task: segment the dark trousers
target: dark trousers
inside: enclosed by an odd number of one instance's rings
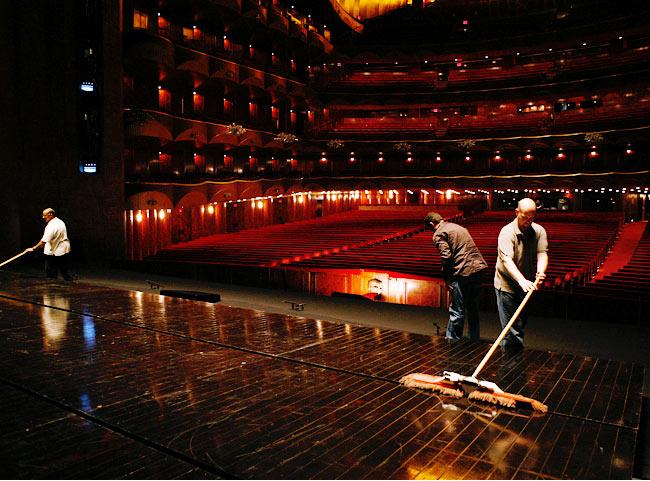
[[[69,274],[68,269],[68,254],[65,254],[61,256],[45,255],[45,273],[48,278],[58,278],[58,273],[60,272],[65,281],[70,281],[74,278]]]
[[[502,330],[507,325],[524,298],[526,293],[522,291],[516,293],[512,293],[497,289],[495,289],[496,294],[497,306]],[[527,316],[523,310],[501,343],[502,348],[509,350],[521,350],[524,346],[524,331],[527,321]]]
[[[463,337],[464,323],[465,319],[467,319],[469,335],[470,340],[478,340],[480,337],[480,329],[478,303],[482,277],[480,272],[471,276],[455,278],[448,283],[450,289],[451,299],[449,310],[449,320],[446,333],[447,339],[459,339]]]

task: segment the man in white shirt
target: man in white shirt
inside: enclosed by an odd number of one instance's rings
[[[42,216],[46,223],[43,238],[34,246],[25,250],[27,252],[32,252],[43,247],[46,261],[45,266],[45,270],[47,277],[56,279],[60,271],[65,281],[72,281],[73,277],[68,272],[67,264],[68,262],[68,255],[71,249],[65,224],[62,220],[57,217],[53,208],[48,208],[43,211]]]

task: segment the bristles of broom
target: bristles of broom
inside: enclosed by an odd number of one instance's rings
[[[470,393],[468,397],[474,399],[510,408],[521,407],[527,408],[541,413],[545,413],[548,411],[548,407],[544,404],[534,399],[519,395],[503,392],[505,393],[498,393],[488,390],[483,390],[479,389]]]
[[[460,398],[465,394],[460,385],[460,383],[452,382],[442,376],[433,376],[419,373],[415,373],[404,376],[400,379],[400,383],[404,384],[407,387],[413,387],[435,391],[448,396]]]

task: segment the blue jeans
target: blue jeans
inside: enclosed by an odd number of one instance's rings
[[[524,298],[526,293],[522,292],[512,293],[495,289],[498,312],[502,329],[507,325]],[[501,343],[501,347],[508,350],[521,350],[524,346],[524,329],[527,322],[527,315],[522,311]]]
[[[465,319],[467,319],[470,340],[478,340],[480,337],[480,329],[478,305],[478,298],[480,293],[481,277],[481,271],[480,273],[465,277],[459,277],[447,283],[450,289],[451,299],[449,310],[449,319],[446,334],[446,338],[451,339],[459,339],[463,337],[464,323]]]

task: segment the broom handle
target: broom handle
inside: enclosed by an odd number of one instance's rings
[[[521,312],[532,295],[534,291],[531,289],[526,295],[513,315],[508,323],[503,329],[499,336],[495,341],[488,352],[485,356],[472,375],[475,379],[493,354],[500,342],[501,342],[517,319]],[[538,281],[536,280],[535,284],[537,285]]]
[[[9,263],[22,256],[28,252],[27,249],[19,254],[9,259],[4,261],[5,262],[0,263],[0,267],[1,267]]]

